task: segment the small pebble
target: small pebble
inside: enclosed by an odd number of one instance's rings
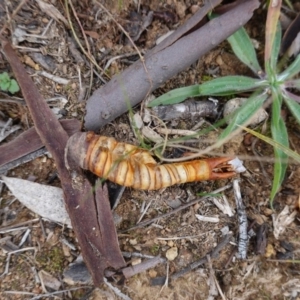
[[[150,271],[149,269],[149,275],[151,278],[155,278],[157,276],[157,272],[155,270],[151,269]]]
[[[132,258],[131,264],[132,266],[140,264],[142,262],[141,258],[134,258],[133,260]]]
[[[129,241],[130,245],[136,245],[137,244],[137,240],[135,239],[130,239]]]
[[[275,256],[276,252],[273,246],[274,245],[268,244],[266,248],[265,256],[266,258],[270,258],[271,256]]]
[[[198,11],[200,7],[197,5],[193,5],[190,7],[190,11],[193,15],[194,14]]]
[[[166,253],[166,257],[169,261],[173,261],[178,255],[178,249],[177,247],[173,247],[169,249],[168,249]]]
[[[239,108],[249,99],[247,98],[234,98],[230,100],[224,105],[223,117],[225,118],[236,111]],[[256,126],[268,118],[268,113],[262,108],[260,108],[255,114],[255,115],[251,120],[250,126]],[[230,124],[231,120],[232,122],[232,117],[227,120],[227,124]]]
[[[167,243],[169,247],[173,247],[174,246],[174,242],[171,240],[169,241],[167,242],[169,243]]]
[[[185,4],[182,2],[177,2],[176,5],[176,12],[180,19],[183,19],[185,17],[185,13],[187,8]]]

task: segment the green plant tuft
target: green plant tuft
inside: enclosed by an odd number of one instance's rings
[[[7,72],[4,72],[0,74],[0,89],[5,92],[7,91],[13,94],[19,91],[20,89],[18,84],[15,79],[11,79],[8,74]]]
[[[285,104],[300,125],[300,97],[293,92],[299,93],[300,89],[300,79],[294,79],[300,73],[300,53],[295,59],[285,70],[281,71],[278,63],[281,41],[281,28],[279,18],[281,5],[274,7],[269,5],[266,25],[265,60],[264,64],[265,70],[259,65],[255,49],[245,29],[241,28],[228,38],[228,40],[236,56],[246,65],[252,70],[256,78],[245,76],[227,76],[207,81],[199,85],[175,89],[161,96],[149,103],[149,107],[179,103],[190,97],[201,96],[223,96],[243,92],[252,92],[245,104],[231,115],[231,122],[219,137],[218,146],[222,142],[226,142],[237,132],[241,130],[241,126],[246,126],[250,123],[251,119],[261,107],[270,106],[272,110],[271,119],[271,131],[275,157],[273,182],[270,199],[271,206],[276,195],[285,177],[289,152],[283,150],[289,147],[288,133],[284,120],[282,119],[281,112],[282,105]]]

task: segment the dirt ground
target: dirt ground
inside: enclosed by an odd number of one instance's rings
[[[208,181],[178,185],[159,191],[143,191],[126,188],[114,213],[117,219],[116,223],[121,250],[143,256],[125,259],[128,265],[140,263],[147,256],[173,257],[160,264],[126,280],[109,279],[109,283],[120,290],[120,295],[106,284],[96,289],[90,283],[66,282],[63,273],[81,254],[73,230],[41,218],[22,205],[7,188],[3,187],[0,196],[0,289],[1,299],[92,299],[208,299],[300,299],[300,277],[299,260],[300,252],[299,213],[276,239],[274,235],[274,220],[285,207],[291,215],[299,204],[300,186],[300,169],[298,165],[289,164],[286,178],[274,202],[274,210],[270,209],[269,201],[273,170],[273,152],[272,147],[247,135],[240,135],[220,149],[219,153],[239,155],[248,171],[239,176],[239,183],[250,229],[254,234],[249,240],[246,260],[237,259],[239,228],[234,195],[232,187],[222,192],[234,212],[233,216],[225,215],[209,198],[147,226],[125,231],[136,224],[145,210],[142,222],[171,211],[180,204],[185,204],[199,197],[199,193],[212,192],[233,182],[232,180]],[[73,35],[62,20],[55,21],[48,9],[44,10],[38,5],[39,1],[28,0],[16,15],[11,15],[21,1],[6,1],[0,2],[0,25],[11,20],[5,35],[13,42],[21,60],[41,93],[58,117],[83,119],[85,111],[85,102],[91,94],[113,76],[123,70],[138,59],[138,55],[114,21],[97,5],[89,1],[72,1],[91,48],[91,52],[105,72],[100,76],[92,75],[90,62],[84,54],[82,62],[71,54],[69,38]],[[115,19],[135,37],[140,28],[134,21],[139,6],[140,15],[153,11],[157,13],[151,23],[140,35],[135,42],[141,54],[152,48],[159,37],[183,24],[201,5],[200,1],[155,0],[145,6],[146,1],[101,1],[113,15]],[[250,75],[249,71],[233,54],[228,44],[224,42],[199,60],[187,70],[170,80],[154,92],[155,97],[174,88],[195,84],[213,76],[236,75]],[[53,160],[46,154],[7,172],[7,176],[25,179],[52,186],[60,186]],[[7,142],[33,125],[32,120],[20,92],[14,97],[0,94],[0,120],[5,121],[11,118],[14,125],[20,125],[21,129],[8,137],[3,143]],[[138,145],[139,140],[131,125],[129,114],[125,114],[101,129],[100,134],[113,137],[120,141]],[[163,285],[154,285],[154,279],[173,274],[204,257],[219,244],[225,232],[232,232],[231,240],[217,255],[186,274]],[[253,18],[246,27],[250,35],[258,43],[258,55],[263,56],[265,10],[261,8],[256,11]],[[288,113],[286,117],[291,145],[294,151],[300,153],[299,127]],[[196,118],[191,120],[176,120],[166,123],[166,128],[190,130],[202,120]],[[71,81],[67,84],[58,83],[41,75],[41,69]],[[50,0],[46,2],[56,7],[66,19],[67,17],[63,1]],[[211,143],[218,133],[211,133],[195,146],[202,148]],[[10,70],[8,63],[0,52],[0,73]],[[85,42],[76,20],[72,14],[74,29],[84,46]],[[199,221],[195,214],[218,218],[217,222]],[[141,107],[133,107],[133,113],[143,114]],[[169,150],[168,155],[177,155],[174,150]],[[16,32],[17,28],[26,32]]]

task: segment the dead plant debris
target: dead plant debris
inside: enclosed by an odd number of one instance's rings
[[[113,212],[120,248],[127,265],[121,270],[105,269],[105,282],[96,289],[92,284],[92,278],[83,261],[77,238],[71,227],[49,221],[52,217],[28,209],[21,199],[29,196],[27,186],[7,186],[3,183],[10,177],[22,179],[32,186],[52,185],[58,192],[61,185],[53,158],[46,151],[36,133],[27,131],[34,123],[21,93],[11,95],[0,92],[0,174],[5,176],[0,183],[0,298],[5,299],[243,299],[298,299],[300,294],[299,253],[300,240],[299,227],[299,194],[300,168],[296,165],[289,165],[288,175],[274,204],[274,212],[269,208],[270,181],[272,174],[272,148],[261,142],[240,136],[223,147],[219,152],[242,157],[247,171],[239,176],[240,196],[242,212],[237,210],[231,181],[188,183],[167,188],[159,191],[121,190],[116,187],[109,192],[118,204]],[[100,1],[112,15],[114,20],[94,2],[73,0],[68,13],[65,4],[71,1],[24,0],[0,1],[0,21],[1,35],[13,44],[19,57],[40,93],[58,118],[83,120],[85,116],[85,102],[96,89],[127,68],[156,45],[158,38],[176,30],[203,6],[202,1]],[[188,118],[171,118],[169,112],[167,121],[160,121],[153,111],[145,108],[145,103],[132,109],[132,116],[124,114],[101,128],[99,134],[113,137],[117,140],[138,145],[141,132],[148,145],[164,141],[171,135],[177,138],[195,133],[199,129],[208,128],[220,113],[223,103],[202,99],[210,108],[210,116],[204,120],[199,118],[200,110],[190,111],[191,102],[186,104]],[[226,43],[222,43],[153,92],[158,95],[174,88],[198,83],[209,77],[228,74],[233,75],[246,71],[230,51]],[[264,39],[261,27],[264,11],[260,7],[246,27],[260,45]],[[196,135],[184,141],[185,152],[193,148],[203,149],[212,144],[218,134],[212,132],[200,140]],[[287,116],[291,142],[295,151],[300,152],[299,131]],[[181,157],[182,153],[175,144],[163,154],[166,160]],[[2,52],[0,52],[0,72],[13,73]],[[6,145],[10,141],[22,142],[25,147],[8,149]],[[69,132],[79,131],[78,121],[69,121]],[[241,233],[243,245],[241,256],[245,260],[237,259],[241,249]],[[125,36],[118,24],[128,31],[129,38]],[[240,228],[246,215],[248,226]],[[115,106],[111,98],[108,106]],[[213,218],[214,222],[207,222],[207,218]],[[165,47],[163,41],[158,49]]]

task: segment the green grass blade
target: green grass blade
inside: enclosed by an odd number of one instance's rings
[[[267,82],[262,80],[249,77],[245,76],[227,76],[225,77],[217,78],[210,81],[205,82],[200,85],[196,85],[175,89],[166,93],[155,99],[148,104],[148,107],[152,107],[160,105],[165,105],[176,104],[181,102],[190,97],[203,96],[222,96],[231,95],[237,92],[248,91],[254,90],[262,86],[266,86]]]
[[[193,85],[191,86],[185,87],[172,90],[164,94],[159,97],[148,103],[148,107],[152,107],[160,105],[165,105],[176,104],[181,102],[190,97],[194,97],[199,95],[199,85]]]
[[[278,22],[276,28],[275,34],[271,51],[270,64],[271,68],[276,71],[278,59],[281,45],[281,38],[282,32],[280,22]]]
[[[276,259],[267,259],[267,261],[277,262],[280,263],[300,263],[300,260],[288,259],[282,259],[284,260]]]
[[[234,53],[239,59],[241,61],[251,69],[254,73],[258,74],[262,70],[258,62],[255,50],[250,38],[247,33],[243,26],[232,35],[227,39],[231,46]]]
[[[277,142],[271,138],[263,135],[253,130],[246,127],[240,126],[242,129],[262,140],[269,144],[275,148],[277,148],[281,150],[290,157],[299,163],[300,163],[300,154],[281,144]]]
[[[245,76],[227,76],[225,77],[217,78],[199,85],[199,96],[207,96],[209,95],[214,96],[220,96],[231,95],[238,92],[254,90],[267,84],[265,81]]]
[[[276,91],[272,91],[273,104],[272,105],[272,113],[271,130],[273,139],[278,143],[286,147],[289,147],[288,135],[286,126],[281,116],[281,105],[282,103],[281,94]],[[279,148],[274,148],[275,163],[274,166],[274,174],[272,188],[270,198],[270,202],[271,206],[276,195],[279,190],[284,178],[286,172],[287,166],[287,154]]]
[[[300,55],[299,53],[293,62],[292,62],[290,66],[283,71],[278,77],[278,80],[283,81],[287,79],[291,79],[292,78],[300,72]]]
[[[255,114],[262,106],[264,102],[268,97],[268,95],[264,93],[265,94],[258,94],[256,93],[250,97],[243,106],[236,111],[231,118],[232,120],[231,122],[222,133],[219,137],[219,140],[225,139],[234,131],[241,125],[246,126],[248,121],[250,121],[251,117],[255,115]]]
[[[271,68],[275,69],[276,65],[277,64],[273,65],[274,61],[274,60],[271,62],[275,50],[273,50],[274,42],[278,27],[277,26],[280,14],[281,4],[282,6],[282,0],[277,0],[276,2],[274,1],[270,1],[269,4],[266,23],[265,36],[265,64],[269,63],[271,67]],[[277,60],[278,54],[276,57],[276,62]],[[265,66],[265,69],[267,69],[267,66]]]
[[[274,174],[272,188],[270,198],[270,203],[272,207],[273,203],[275,197],[279,190],[284,178],[286,172],[287,166],[287,156],[283,151],[276,148],[274,148],[274,155],[275,159],[274,168]],[[280,134],[281,136],[281,141],[284,135],[282,132],[285,127],[285,123],[282,121],[280,121],[281,126],[277,133],[273,130],[272,129],[272,134],[274,138],[275,139],[279,137]],[[287,131],[285,137],[288,138]]]
[[[268,61],[265,61],[265,71],[267,75],[269,82],[274,83],[278,82],[279,80],[279,76],[277,76],[278,71],[277,68],[277,64],[281,43],[281,30],[280,23],[277,24],[277,29],[275,32],[275,34],[271,51],[271,55]]]
[[[299,124],[300,124],[300,107],[299,103],[296,102],[286,94],[283,95],[285,104],[286,104],[290,111],[293,115]]]

